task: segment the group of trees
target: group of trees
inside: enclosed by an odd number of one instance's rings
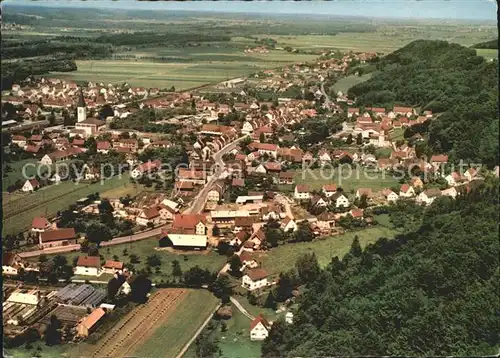
[[[490,167],[498,164],[498,137],[499,133],[498,120],[498,61],[489,62],[476,55],[476,51],[456,44],[450,44],[444,41],[417,40],[394,52],[377,62],[378,73],[370,79],[349,89],[349,96],[357,98],[357,105],[381,106],[390,108],[396,103],[419,107],[423,110],[431,110],[436,113],[440,113],[439,120],[432,121],[429,127],[429,144],[433,153],[450,153],[450,161],[457,161],[461,159],[465,161],[480,162]]]
[[[499,268],[498,215],[498,179],[494,179],[468,194],[455,200],[445,197],[435,201],[425,212],[417,211],[412,205],[398,208],[407,217],[415,217],[416,226],[407,228],[393,240],[381,238],[363,250],[356,239],[342,261],[335,257],[325,270],[318,270],[310,258],[302,267],[302,279],[306,282],[292,326],[280,320],[273,325],[269,336],[262,346],[263,357],[316,356],[343,355],[347,356],[374,355],[459,355],[472,356],[496,354],[498,345],[497,325]],[[288,294],[293,286],[282,274],[277,289]]]

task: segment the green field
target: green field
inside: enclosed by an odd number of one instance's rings
[[[488,60],[493,59],[498,59],[498,50],[496,49],[477,49],[476,51],[478,56],[481,56]]]
[[[97,192],[105,192],[111,189],[120,187],[129,183],[129,174],[125,173],[120,177],[115,177],[104,181],[101,186],[100,182],[92,184],[85,183],[76,184],[70,181],[61,182],[57,185],[52,185],[41,189],[33,193],[25,195],[22,197],[16,197],[13,201],[7,200],[11,195],[4,196],[3,207],[3,235],[17,233],[24,230],[30,226],[33,218],[36,216],[45,215],[49,217],[55,215],[58,211],[66,208],[81,198]]]
[[[275,275],[287,271],[294,266],[297,259],[306,252],[314,252],[321,267],[326,267],[334,256],[341,258],[348,252],[355,235],[357,235],[362,247],[375,242],[381,237],[385,237],[389,239],[393,238],[396,231],[386,227],[379,226],[355,232],[349,232],[345,234],[305,243],[300,243],[286,244],[272,249],[265,253],[257,254],[258,259],[262,260],[262,267],[267,270],[270,274]]]
[[[279,67],[292,63],[308,61],[318,57],[314,55],[291,54],[284,51],[274,51],[268,54],[253,54],[245,55],[242,49],[228,48],[163,49],[154,47],[126,53],[136,58],[117,60],[95,60],[75,61],[79,70],[72,72],[51,73],[51,77],[55,77],[78,82],[88,81],[117,84],[125,82],[133,86],[154,87],[162,89],[174,86],[177,91],[200,86],[205,84],[222,82],[228,79],[251,74],[264,69]],[[169,62],[160,62],[159,56],[166,56],[170,58]]]
[[[341,91],[345,94],[347,93],[348,89],[354,86],[355,85],[363,82],[366,81],[372,77],[372,73],[371,73],[360,76],[352,75],[345,77],[342,78],[333,85],[333,88],[335,92]]]
[[[175,357],[188,342],[202,324],[210,315],[218,304],[218,299],[208,291],[204,290],[190,290],[168,321],[156,330],[152,337],[143,342],[133,353],[133,356],[140,357]]]
[[[439,25],[434,22],[427,24],[422,22],[418,24],[408,24],[394,25],[382,24],[373,32],[366,32],[362,33],[352,32],[343,32],[336,35],[328,35],[268,36],[278,41],[278,46],[283,47],[288,46],[304,50],[335,49],[342,51],[363,51],[388,53],[400,48],[413,41],[419,39],[426,39],[430,40],[437,39],[458,43],[465,46],[470,46],[480,42],[490,40],[497,36],[497,29],[491,26],[482,28],[480,32],[477,26],[454,25],[450,24]]]
[[[133,265],[135,270],[145,269],[147,265],[146,260],[148,256],[155,254],[160,258],[161,262],[160,268],[161,272],[156,274],[154,269],[150,277],[154,282],[159,283],[163,280],[165,281],[175,279],[171,276],[172,268],[172,263],[175,259],[179,262],[183,272],[197,265],[213,272],[219,271],[223,266],[227,258],[212,251],[198,252],[186,252],[185,254],[179,251],[174,252],[166,251],[158,251],[154,249],[158,246],[158,240],[155,238],[151,238],[134,242],[104,247],[100,248],[99,253],[107,259],[112,259],[114,255],[118,256],[120,262],[130,263],[130,254],[133,253],[137,255],[140,262]],[[73,259],[82,254],[78,252],[61,254],[71,263]],[[127,256],[123,254],[125,248],[128,252]]]
[[[333,183],[343,188],[346,193],[354,192],[359,188],[370,188],[374,191],[378,191],[384,188],[388,188],[393,186],[398,185],[398,181],[390,176],[390,174],[383,172],[366,172],[363,168],[355,169],[357,168],[352,169],[351,175],[349,175],[349,170],[344,168],[341,172],[337,169],[332,170],[324,168],[324,170],[318,169],[307,171],[297,171],[294,179],[296,184],[308,184],[312,190],[320,190],[323,185]]]
[[[26,177],[31,177],[36,174],[39,163],[36,159],[27,159],[21,160],[16,162],[4,164],[5,165],[10,165],[11,171],[6,172],[3,169],[3,175],[2,190],[6,191],[7,187],[14,184],[17,180],[21,180],[24,183],[26,180],[24,176],[22,171],[24,166],[29,163],[36,166],[27,166],[25,169]]]

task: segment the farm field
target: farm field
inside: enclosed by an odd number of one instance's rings
[[[125,173],[120,177],[115,177],[105,181],[101,184],[100,182],[92,184],[84,183],[76,184],[70,181],[62,182],[59,184],[46,187],[10,202],[5,200],[3,202],[3,235],[20,232],[28,228],[35,216],[45,215],[48,217],[55,215],[58,211],[64,209],[81,198],[96,192],[100,193],[129,183],[129,174]]]
[[[153,282],[158,283],[162,281],[172,280],[175,278],[171,276],[172,268],[172,261],[178,260],[183,272],[197,265],[202,268],[215,272],[220,270],[226,261],[226,257],[218,254],[212,251],[198,252],[188,252],[184,253],[180,251],[171,252],[162,250],[160,251],[154,250],[158,245],[158,239],[154,238],[148,239],[122,244],[103,247],[99,250],[106,258],[111,259],[116,255],[119,261],[127,263],[130,262],[129,254],[133,253],[138,256],[139,263],[133,264],[135,270],[145,269],[147,266],[146,260],[148,256],[155,254],[161,259],[160,272],[156,273],[154,269],[150,277]],[[70,262],[82,253],[74,252],[61,254]],[[126,248],[127,254],[123,255]]]
[[[314,252],[318,260],[319,264],[322,268],[326,267],[334,256],[338,256],[341,259],[349,250],[355,236],[358,236],[362,247],[375,242],[382,237],[392,239],[397,232],[395,230],[385,227],[379,226],[359,231],[349,232],[342,235],[316,240],[311,242],[303,243],[284,244],[265,253],[260,253],[256,255],[258,259],[262,261],[262,267],[268,271],[271,275],[277,276],[279,273],[287,271],[293,266],[298,258],[305,253],[310,252]]]
[[[388,188],[399,185],[398,180],[390,176],[390,174],[383,172],[366,172],[363,168],[356,169],[356,166],[352,171],[351,175],[347,178],[349,174],[349,170],[344,168],[341,172],[337,169],[317,169],[309,171],[297,171],[294,179],[296,184],[308,184],[312,190],[320,190],[323,185],[334,183],[338,186],[342,187],[346,193],[353,192],[360,187],[365,188],[370,188],[374,191],[378,191],[384,188]]]
[[[387,53],[394,51],[417,39],[438,39],[458,43],[465,46],[470,46],[483,41],[488,41],[497,36],[497,29],[492,26],[483,27],[481,32],[472,26],[466,29],[462,26],[458,25],[432,25],[421,23],[422,24],[392,25],[381,25],[373,32],[366,32],[362,33],[352,32],[345,32],[334,35],[329,35],[267,36],[278,41],[277,46],[282,47],[288,46],[304,50],[333,49],[337,49],[341,51],[365,51]]]
[[[342,91],[345,95],[349,89],[355,85],[366,81],[372,77],[372,73],[371,73],[364,75],[360,76],[352,75],[345,77],[342,78],[332,86],[335,92]]]
[[[79,345],[78,350],[85,349],[87,355],[93,357],[121,357],[130,356],[137,346],[146,342],[155,334],[157,329],[163,325],[165,321],[170,322],[172,318],[178,315],[178,307],[190,303],[189,297],[190,293],[185,289],[161,289],[152,293],[146,304],[137,307],[120,321],[105,335],[98,341],[96,345]]]
[[[72,72],[51,72],[51,77],[78,82],[91,81],[116,84],[126,82],[133,86],[154,87],[162,89],[174,86],[176,90],[183,90],[207,84],[221,82],[227,79],[248,75],[263,69],[272,68],[292,63],[308,61],[318,57],[314,55],[291,54],[284,51],[274,51],[269,54],[257,54],[245,55],[242,49],[237,52],[233,49],[209,49],[213,52],[206,52],[202,49],[196,48],[198,52],[183,52],[178,49],[167,49],[147,48],[137,52],[127,53],[127,56],[136,56],[136,58],[117,60],[87,60],[75,61],[79,70]],[[163,62],[158,56],[167,56],[170,62]]]
[[[481,56],[488,60],[493,59],[498,59],[498,50],[494,49],[477,49],[476,51],[478,56]]]
[[[218,299],[209,292],[205,290],[183,290],[185,292],[180,304],[176,307],[175,311],[168,315],[168,319],[163,321],[149,337],[141,341],[134,350],[129,351],[129,356],[144,357],[175,357],[188,342],[205,320],[212,314],[218,303]]]

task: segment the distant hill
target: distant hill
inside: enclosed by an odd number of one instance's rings
[[[488,62],[483,58],[476,55],[476,50],[442,41],[417,40],[379,60],[377,64],[377,73],[369,80],[351,87],[348,92],[349,96],[357,98],[357,105],[390,107],[397,104],[419,107],[441,113],[439,119],[432,122],[429,128],[430,132],[429,145],[434,153],[449,153],[452,161],[462,160],[485,164],[491,167],[498,164],[498,78],[498,61]]]
[[[494,40],[488,41],[476,44],[476,45],[471,46],[472,48],[479,49],[498,49],[498,39],[496,39]]]

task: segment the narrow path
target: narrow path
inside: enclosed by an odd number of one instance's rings
[[[251,320],[253,320],[256,318],[250,314],[235,298],[231,296],[230,299],[230,300],[238,309],[241,313]]]

